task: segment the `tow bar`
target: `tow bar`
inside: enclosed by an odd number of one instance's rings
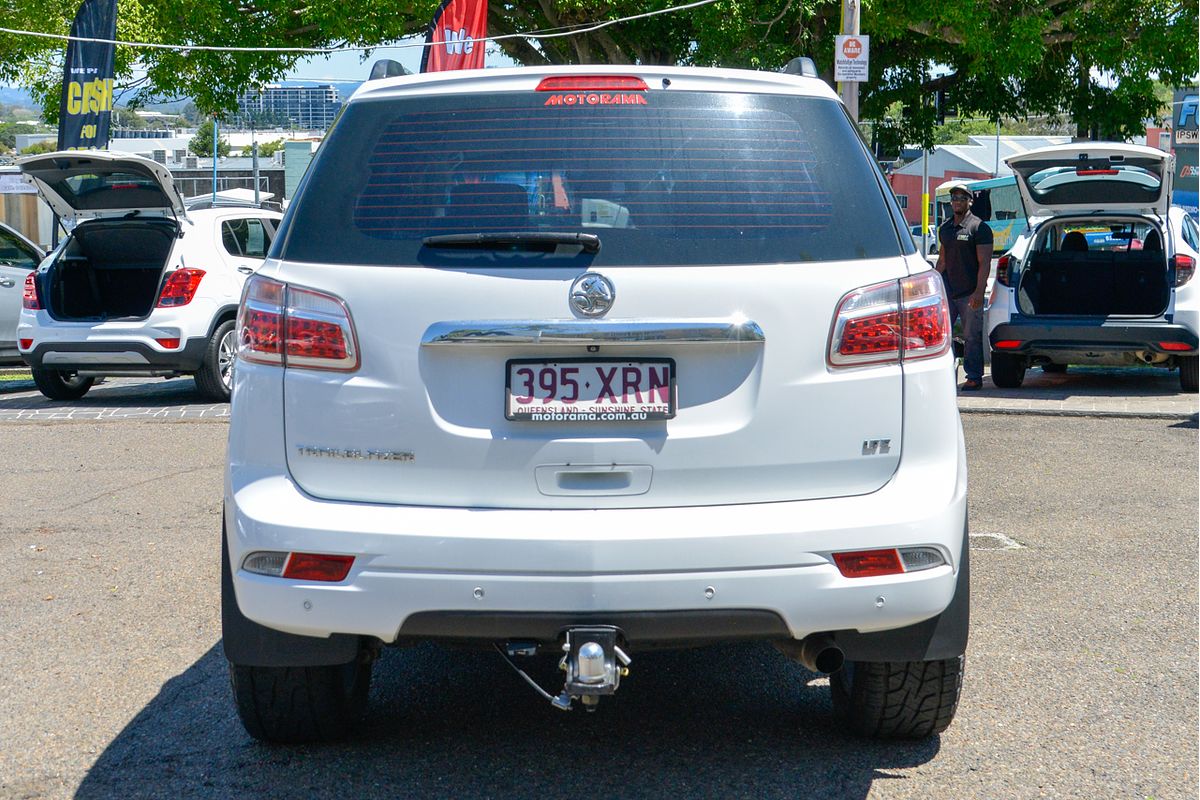
[[[512,655],[534,655],[537,646],[519,643],[508,643],[503,650],[496,646],[508,663],[538,692],[560,710],[571,711],[573,700],[579,699],[586,710],[595,711],[601,696],[615,693],[622,677],[628,676],[631,658],[616,644],[620,631],[613,626],[575,627],[567,630],[562,648],[564,654],[559,663],[559,669],[566,673],[564,688],[558,696],[550,695],[512,661]]]

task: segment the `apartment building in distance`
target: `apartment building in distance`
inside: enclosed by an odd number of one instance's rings
[[[310,130],[325,130],[331,125],[342,104],[338,89],[328,84],[309,86],[288,86],[271,84],[243,93],[238,99],[239,110],[229,118],[228,124],[237,127],[277,127]]]

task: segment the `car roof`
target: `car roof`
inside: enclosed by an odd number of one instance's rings
[[[543,78],[557,76],[634,76],[643,78],[653,90],[672,88],[678,91],[703,91],[741,93],[798,94],[837,100],[837,96],[825,82],[817,78],[774,72],[720,68],[610,65],[570,65],[450,71],[401,76],[364,82],[347,102],[351,103],[412,94],[464,94],[478,92],[512,92],[533,90]]]

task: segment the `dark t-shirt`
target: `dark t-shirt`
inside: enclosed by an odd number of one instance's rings
[[[955,223],[954,217],[950,218],[939,227],[938,236],[944,267],[944,278],[949,296],[956,299],[968,296],[977,288],[979,268],[976,246],[993,244],[993,234],[989,226],[969,211],[961,223]]]

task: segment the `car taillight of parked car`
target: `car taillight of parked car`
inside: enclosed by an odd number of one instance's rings
[[[184,306],[191,302],[205,273],[203,270],[182,268],[176,270],[169,275],[162,288],[157,305],[158,308]]]
[[[293,286],[261,276],[253,276],[247,281],[238,313],[237,336],[240,357],[248,361],[317,370],[352,371],[359,367],[355,329],[348,309],[340,298],[318,291]]]
[[[1174,286],[1179,287],[1184,285],[1192,279],[1196,270],[1196,260],[1187,255],[1177,254],[1174,258]]]
[[[996,271],[995,282],[1004,286],[1009,286],[1010,272],[1012,257],[1006,254],[998,258],[997,262]]]
[[[837,309],[827,357],[828,363],[834,367],[850,367],[935,357],[947,352],[950,344],[949,312],[941,277],[933,270],[896,281],[890,281],[859,288],[843,297]]]
[[[42,308],[38,291],[36,276],[38,276],[35,270],[26,276],[24,284],[22,305],[24,309],[35,310],[41,310]]]

